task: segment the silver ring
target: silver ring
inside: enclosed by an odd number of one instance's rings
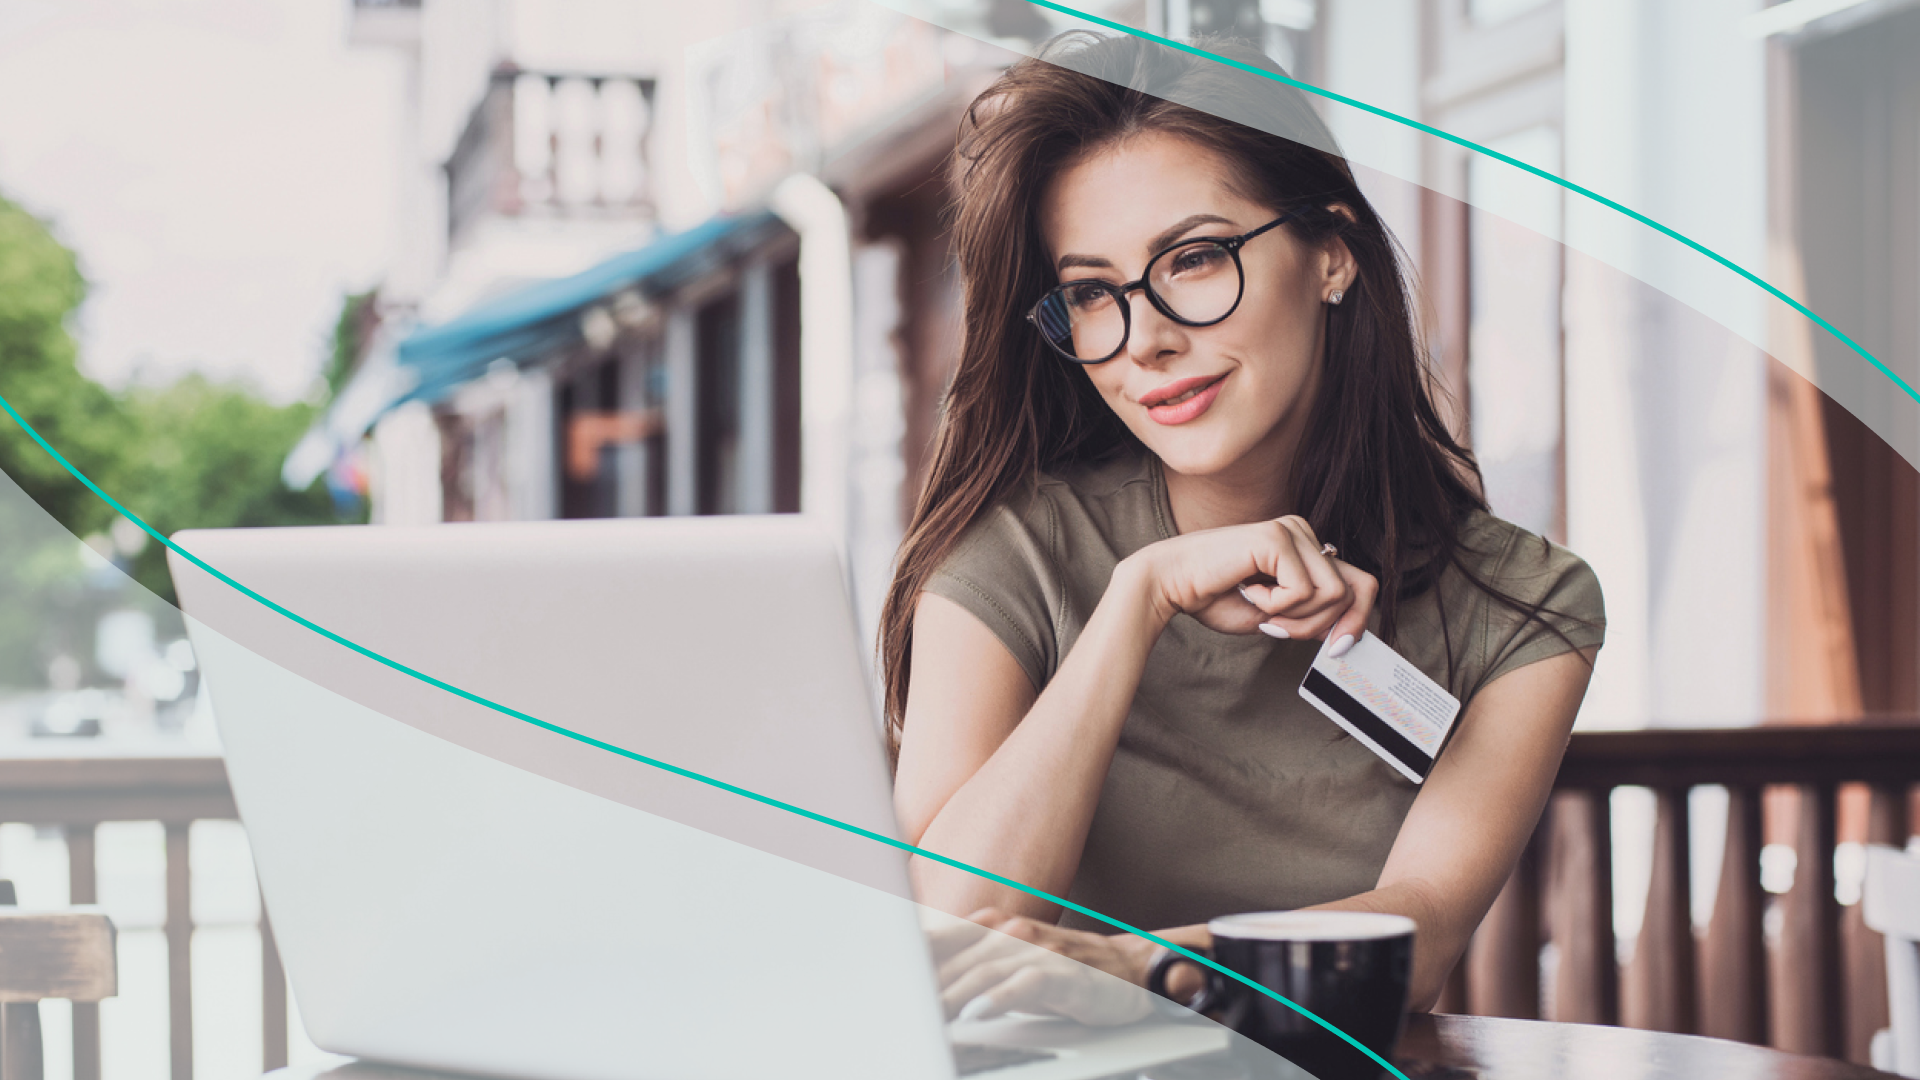
[[[1329,558],[1334,558],[1338,557],[1338,550],[1335,545],[1328,543],[1324,543],[1319,553]]]

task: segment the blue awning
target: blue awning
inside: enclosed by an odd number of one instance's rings
[[[442,325],[417,331],[400,343],[396,356],[401,367],[414,369],[419,379],[407,399],[433,401],[483,373],[495,361],[505,359],[522,365],[581,341],[580,311],[631,287],[653,300],[767,242],[784,227],[773,213],[764,212],[714,218],[691,229],[660,238],[642,248],[611,258],[573,277],[535,284],[481,305]]]
[[[436,402],[481,375],[498,359],[525,365],[581,341],[580,311],[627,289],[637,289],[647,300],[657,299],[767,243],[787,228],[772,212],[762,212],[716,217],[686,231],[661,237],[646,246],[609,259],[571,277],[535,284],[482,304],[439,326],[416,330],[388,350],[376,350],[283,464],[283,478],[289,486],[303,490],[348,446],[352,445],[386,412],[409,401]]]

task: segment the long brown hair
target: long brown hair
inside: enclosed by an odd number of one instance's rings
[[[1455,441],[1432,402],[1437,389],[1416,334],[1399,250],[1303,94],[1293,87],[1130,36],[1103,37],[1082,31],[1056,37],[1038,57],[1017,62],[968,108],[954,157],[952,231],[963,287],[962,349],[936,434],[929,473],[902,545],[881,618],[880,645],[889,743],[896,751],[907,699],[913,613],[924,585],[981,513],[1035,473],[1141,446],[1080,371],[1051,353],[1024,320],[1024,311],[1055,281],[1037,223],[1041,195],[1054,177],[1089,153],[1137,133],[1165,131],[1214,151],[1232,165],[1236,193],[1295,217],[1284,227],[1307,246],[1344,240],[1358,267],[1344,304],[1329,308],[1321,384],[1291,477],[1288,504],[1339,547],[1342,558],[1379,578],[1383,634],[1390,642],[1401,602],[1425,591],[1456,558],[1461,525],[1469,512],[1487,509],[1474,456]],[[1216,40],[1206,50],[1271,71],[1280,68],[1248,45]],[[1214,114],[1245,116],[1300,139],[1282,137]]]

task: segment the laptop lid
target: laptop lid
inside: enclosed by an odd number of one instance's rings
[[[953,1071],[901,851],[796,809],[884,837],[894,835],[888,774],[837,558],[829,542],[798,519],[730,517],[484,525],[197,531],[174,539],[231,583],[172,553],[171,566],[219,723],[235,798],[251,838],[265,899],[308,1031],[322,1049],[402,1064],[560,1080],[853,1075],[948,1077]]]

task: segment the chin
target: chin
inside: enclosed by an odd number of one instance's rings
[[[1204,477],[1223,472],[1232,466],[1242,455],[1213,440],[1163,439],[1147,442],[1147,446],[1155,453],[1166,470],[1188,477]]]

